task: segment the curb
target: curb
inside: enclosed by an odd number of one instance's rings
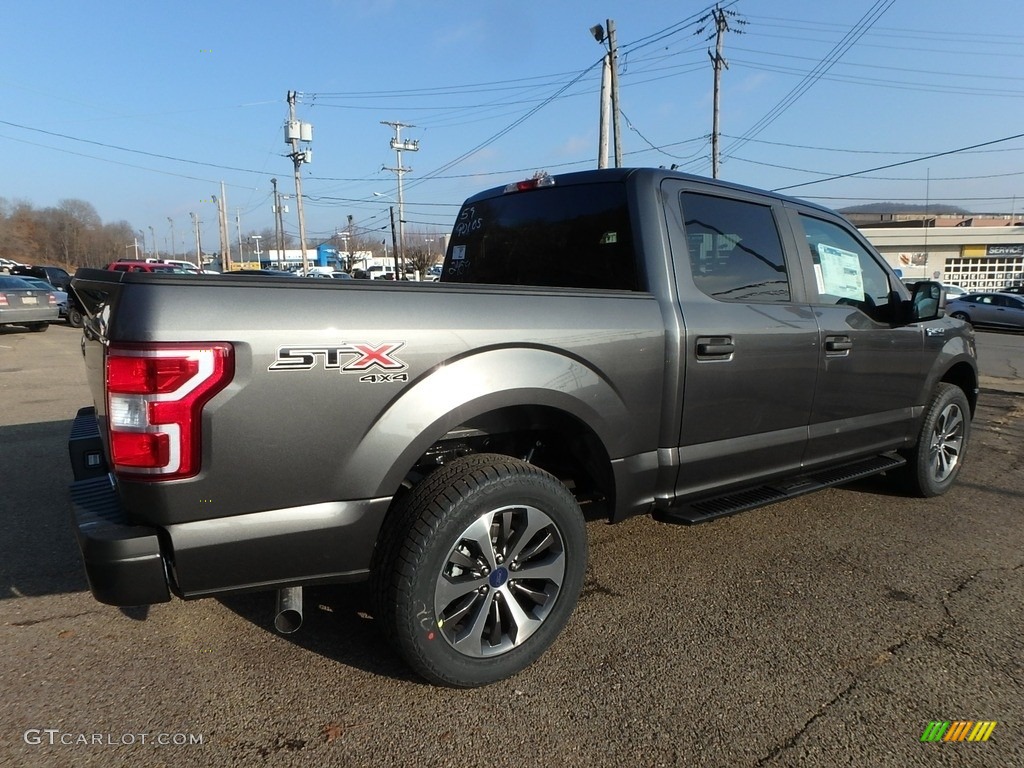
[[[1013,378],[1009,378],[986,376],[979,376],[979,385],[982,390],[995,391],[1010,394],[1024,394],[1024,380]]]

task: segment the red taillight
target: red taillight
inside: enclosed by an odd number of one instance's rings
[[[9,305],[7,295],[2,293],[0,293],[0,306],[7,306]]]
[[[51,305],[56,305],[58,302],[56,295],[53,293],[49,293],[48,296],[48,303]]]
[[[201,458],[201,417],[203,408],[210,399],[230,383],[233,376],[233,349],[229,343],[217,343],[205,345],[162,343],[141,345],[110,345],[106,362],[107,412],[113,467],[118,475],[142,475],[154,480],[179,479],[198,474]]]

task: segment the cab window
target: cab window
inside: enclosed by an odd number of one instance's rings
[[[771,207],[760,204],[691,192],[681,192],[680,197],[692,276],[697,289],[718,301],[752,302],[790,302],[791,292],[783,251]]]
[[[868,250],[861,245],[846,229],[832,222],[802,214],[800,218],[812,257],[816,295],[812,295],[812,303],[832,305],[847,305],[859,309],[877,322],[889,322],[893,315],[892,305],[893,299],[888,273]]]

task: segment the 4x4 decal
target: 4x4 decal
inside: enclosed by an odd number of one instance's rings
[[[375,368],[387,372],[405,371],[408,365],[393,354],[403,346],[405,342],[385,342],[378,344],[363,342],[353,342],[334,345],[303,346],[283,346],[278,348],[276,361],[268,367],[268,371],[304,371],[316,368],[320,360],[326,370],[338,370],[342,373],[356,373],[365,372]],[[381,381],[398,380],[402,379],[381,377]]]

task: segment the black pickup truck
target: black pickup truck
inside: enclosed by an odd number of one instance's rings
[[[72,285],[87,310],[83,349],[95,406],[79,411],[71,438],[75,527],[95,598],[119,606],[257,590],[278,590],[278,629],[298,628],[302,585],[371,579],[380,629],[415,670],[434,683],[474,687],[510,676],[531,663],[554,641],[576,605],[588,560],[585,517],[650,514],[669,522],[700,522],[881,472],[923,497],[948,491],[963,463],[978,391],[975,346],[970,327],[944,315],[941,285],[921,282],[911,293],[853,226],[825,208],[765,192],[658,169],[619,169],[537,177],[484,192],[466,201],[454,225],[440,282],[312,281],[256,276],[190,276],[79,271]]]

